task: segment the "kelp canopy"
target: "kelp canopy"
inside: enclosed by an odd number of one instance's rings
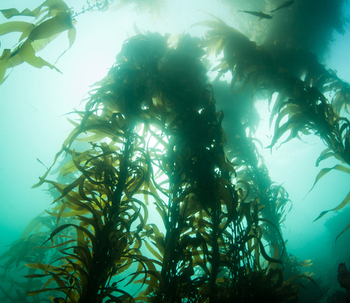
[[[272,105],[271,121],[275,123],[275,132],[271,142],[271,148],[286,134],[288,140],[315,133],[327,147],[317,160],[317,164],[331,156],[340,162],[333,169],[349,173],[349,120],[341,113],[348,108],[348,84],[321,65],[314,54],[287,44],[282,48],[269,42],[268,36],[259,44],[215,16],[207,16],[212,19],[195,23],[194,27],[205,26],[206,32],[202,39],[181,34],[175,41],[165,34],[142,32],[135,27],[136,35],[124,41],[123,46],[107,76],[98,82],[84,103],[85,109],[75,111],[77,119],[69,121],[75,126],[54,158],[54,162],[34,187],[47,183],[55,194],[54,205],[42,215],[32,220],[19,239],[1,256],[5,270],[2,278],[7,287],[0,286],[5,300],[31,302],[50,300],[54,302],[131,302],[135,301],[164,302],[297,302],[300,283],[316,283],[308,273],[301,273],[300,267],[309,265],[309,260],[298,262],[288,251],[281,230],[281,225],[292,205],[284,186],[273,183],[259,151],[257,140],[253,135],[258,125],[253,121],[255,95],[265,96]],[[84,12],[108,9],[108,1],[91,3],[79,13],[75,13],[60,1],[47,1],[35,10],[21,11],[2,11],[5,17],[28,16],[36,18],[44,11],[50,13],[32,26],[24,29],[20,42],[14,50],[5,49],[0,61],[4,81],[7,76],[6,70],[21,60],[35,67],[55,67],[37,55],[33,45],[67,30],[72,47],[75,20]],[[10,270],[25,264],[27,282],[21,285],[11,278]],[[152,2],[148,5],[134,1],[138,11],[149,10],[157,16],[161,15],[159,6]],[[284,7],[274,6],[272,2],[266,2],[276,14],[295,6],[293,1]],[[218,72],[217,80],[211,83],[207,77],[210,69]],[[59,177],[55,181],[49,174],[54,166],[59,168]],[[221,57],[212,66],[206,58],[213,54]],[[218,79],[229,72],[232,76],[231,84]],[[3,34],[12,32],[14,24],[4,24]],[[331,169],[323,170],[317,175],[315,184]],[[340,209],[349,202],[346,196],[336,209]],[[127,3],[121,2],[114,7],[120,9]],[[331,90],[332,100],[325,97]],[[29,297],[19,290],[23,287]]]

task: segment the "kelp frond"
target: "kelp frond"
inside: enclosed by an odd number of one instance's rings
[[[33,18],[32,23],[20,21],[13,21],[0,24],[0,36],[14,32],[21,32],[21,35],[16,46],[11,50],[5,48],[0,58],[0,84],[7,78],[6,74],[6,70],[25,62],[36,68],[41,68],[45,66],[59,71],[56,67],[39,56],[36,56],[36,53],[44,48],[49,43],[64,31],[68,31],[69,49],[75,41],[75,33],[74,21],[71,16],[71,11],[63,0],[57,0],[55,1],[46,1],[33,10],[26,9],[21,12],[14,8],[0,10],[4,17],[8,19],[23,16]]]

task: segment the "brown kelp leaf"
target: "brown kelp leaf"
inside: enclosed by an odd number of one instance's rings
[[[304,114],[302,113],[297,113],[290,116],[289,115],[289,119],[283,124],[281,126],[277,123],[275,123],[275,131],[271,144],[265,148],[272,148],[282,136],[290,130],[290,134],[287,139],[282,142],[281,144],[285,143],[289,141],[294,138],[299,138],[298,134],[299,130],[300,132],[304,130],[306,126],[306,118]],[[287,113],[286,111],[285,116]],[[278,121],[280,120],[279,118]]]
[[[320,171],[316,177],[315,181],[312,187],[309,191],[308,193],[312,190],[318,181],[326,174],[332,170],[336,170],[344,172],[350,174],[350,168],[348,168],[342,165],[338,164],[330,168],[325,168]]]
[[[41,245],[43,245],[50,240],[53,239],[54,236],[63,230],[69,227],[73,227],[84,232],[93,243],[95,239],[95,237],[90,231],[85,228],[82,227],[75,224],[68,223],[70,224],[64,224],[58,227],[53,231],[51,232],[50,237]]]
[[[67,287],[66,282],[58,275],[52,272],[51,271],[51,276],[52,276],[59,287],[60,291],[64,292],[70,299],[71,300],[74,302],[72,297],[73,293],[72,294],[71,289],[74,287]]]
[[[334,152],[333,151],[332,152],[330,148],[326,148],[326,149],[322,151],[320,155],[317,159],[316,162],[316,166],[318,166],[321,161],[333,156],[334,156]]]
[[[38,263],[29,263],[24,265],[30,268],[33,268],[42,270],[42,271],[46,272],[47,270],[48,265],[46,264],[42,264],[40,261],[39,259]]]
[[[86,215],[90,213],[92,213],[87,210],[72,210],[74,211],[63,212],[61,215],[61,210],[59,213],[55,213],[47,211],[46,212],[51,216],[57,217],[57,223],[59,220],[59,218],[72,218],[79,215]],[[63,207],[62,209],[64,209]]]
[[[171,149],[170,145],[166,142],[158,135],[152,130],[151,129],[149,130],[152,136],[162,145],[164,149],[169,150]]]
[[[282,265],[283,265],[283,262],[280,260],[276,259],[273,257],[268,256],[268,255],[265,250],[265,248],[262,242],[259,238],[256,238],[257,242],[258,241],[260,249],[260,251],[264,258],[268,261],[272,263],[278,263]]]
[[[156,258],[161,262],[163,262],[163,257],[157,252],[156,251],[148,242],[148,241],[145,240],[144,242],[149,252]],[[155,242],[154,244],[156,244]]]
[[[151,229],[154,234],[154,237],[149,237],[152,238],[155,242],[156,246],[159,251],[162,257],[163,256],[164,256],[165,243],[164,234],[159,231],[158,227],[154,224],[151,224],[149,225],[153,227]]]
[[[75,173],[78,169],[75,164],[75,163],[79,163],[85,162],[91,158],[90,151],[88,150],[81,153],[76,154],[75,150],[73,150],[72,152],[71,150],[72,156],[73,158],[74,156],[74,160],[72,159],[65,164],[65,165],[61,167],[60,171],[60,175],[65,176],[69,175],[71,173]]]
[[[349,204],[350,198],[350,191],[345,198],[339,205],[332,209],[325,211],[321,212],[320,214],[313,222],[317,221],[319,219],[329,212],[332,211],[334,211],[342,209],[348,202]],[[339,238],[339,235],[338,236]]]
[[[320,288],[313,278],[307,275],[297,275],[290,278],[286,281],[285,280],[284,285],[290,285],[288,284],[294,285],[299,288],[301,287],[305,288],[305,286],[303,284],[295,282],[291,283],[292,281],[296,279],[302,278],[309,279],[307,280],[311,281],[319,290],[321,294],[322,292]]]
[[[224,170],[232,173],[235,174],[235,170],[232,164],[226,159],[221,155],[218,158],[218,159],[220,167]]]
[[[273,248],[273,254],[272,259],[278,260],[277,259],[279,256],[279,252],[278,245],[274,243],[271,244],[271,245]],[[275,262],[271,262],[270,264],[270,268],[273,269],[275,269],[277,265],[277,263]]]
[[[141,255],[136,255],[138,256],[134,256],[144,268],[144,270],[140,271],[133,272],[131,275],[133,281],[138,275],[143,274],[150,279],[149,280],[143,279],[138,280],[133,283],[137,284],[135,283],[140,283],[148,285],[147,289],[145,291],[146,295],[158,287],[158,284],[162,279],[160,272],[157,271],[155,265],[161,266],[163,265],[159,261],[153,260]],[[147,269],[145,267],[146,265]]]
[[[308,259],[301,262],[298,262],[298,265],[304,267],[308,267],[313,265],[312,260],[310,259]]]

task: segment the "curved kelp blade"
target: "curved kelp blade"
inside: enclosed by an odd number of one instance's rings
[[[325,168],[320,171],[316,177],[315,181],[312,187],[309,191],[308,193],[312,190],[318,181],[326,174],[332,170],[336,170],[344,172],[350,174],[350,168],[348,168],[342,165],[338,164],[330,168]]]
[[[338,238],[350,228],[350,222],[345,229],[340,233],[338,235],[335,240],[335,242],[336,242]],[[349,195],[350,197],[350,192]]]
[[[95,237],[90,231],[85,228],[82,227],[75,224],[71,224],[71,223],[69,224],[65,224],[56,228],[52,233],[51,231],[50,237],[41,245],[43,245],[50,240],[53,239],[54,236],[63,230],[69,227],[73,227],[77,229],[77,231],[80,230],[84,232],[93,243],[95,239]]]
[[[13,32],[19,32],[23,33],[28,32],[28,33],[32,31],[35,26],[31,23],[22,21],[15,21],[11,22],[7,22],[2,24],[0,24],[0,36]]]
[[[45,66],[60,72],[56,67],[35,54],[42,49],[64,31],[68,30],[69,48],[71,47],[75,39],[75,29],[73,25],[74,21],[69,10],[67,5],[62,0],[53,0],[51,1],[46,1],[33,11],[27,9],[19,13],[17,9],[0,10],[5,17],[9,18],[17,16],[28,16],[36,18],[33,23],[21,21],[6,22],[0,25],[0,36],[14,32],[18,32],[22,33],[18,41],[19,45],[12,51],[6,48],[0,58],[0,84],[6,79],[5,75],[7,69],[25,62],[37,68],[41,68]],[[45,16],[35,23],[41,14],[49,11]],[[59,57],[60,57],[66,52],[64,51]],[[27,39],[23,42],[26,37]],[[44,7],[48,8],[42,9]]]
[[[7,79],[8,75],[5,78],[6,71],[9,65],[9,60],[11,56],[11,51],[8,49],[4,49],[4,50],[0,58],[0,84],[1,84]]]
[[[15,8],[6,9],[0,10],[0,11],[6,19],[10,19],[10,18],[18,16],[35,17],[36,19],[43,13],[48,10],[68,11],[68,7],[67,5],[64,1],[60,0],[48,0],[43,2],[43,3],[33,10],[26,8],[21,12],[20,12]],[[46,7],[48,8],[43,9],[41,8]]]
[[[345,198],[339,205],[332,209],[325,211],[321,212],[320,214],[313,222],[317,221],[319,219],[329,212],[332,211],[336,211],[341,209],[346,206],[345,205],[349,203],[350,199],[350,191]],[[349,228],[349,226],[342,232],[342,233]],[[337,237],[338,238],[340,235],[337,236]]]
[[[72,20],[69,13],[59,13],[54,17],[45,21],[44,22],[37,26],[30,32],[29,39],[32,42],[36,40],[45,39],[60,33],[73,27],[72,22]]]
[[[6,19],[9,19],[15,16],[24,16],[35,17],[35,14],[30,10],[26,8],[21,12],[14,8],[12,8],[8,9],[0,10],[0,11]]]

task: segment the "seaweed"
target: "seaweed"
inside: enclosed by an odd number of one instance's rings
[[[276,96],[271,109],[270,125],[275,118],[274,127],[274,134],[269,148],[274,147],[281,137],[288,134],[288,137],[281,143],[285,143],[294,138],[301,139],[301,135],[316,134],[327,147],[316,160],[316,166],[324,159],[333,157],[341,162],[332,168],[322,169],[316,177],[313,188],[320,178],[333,169],[349,173],[350,158],[349,141],[349,120],[338,113],[341,108],[346,108],[349,101],[348,96],[348,84],[340,80],[333,71],[325,69],[317,60],[314,54],[292,49],[283,49],[282,51],[268,45],[257,45],[235,29],[228,26],[221,20],[216,17],[216,20],[201,22],[200,25],[205,25],[211,28],[206,34],[206,40],[202,43],[207,49],[208,54],[212,53],[219,54],[223,52],[221,63],[214,68],[218,73],[218,78],[230,70],[233,76],[231,87],[239,86],[236,92],[249,90],[252,94],[262,94],[272,103],[272,95]],[[336,112],[324,94],[330,91],[334,93],[333,100],[337,108]],[[350,201],[348,194],[341,203],[330,211],[341,209]],[[316,220],[324,215],[329,211],[323,211]],[[338,237],[350,227],[348,226]]]
[[[308,134],[317,134],[328,147],[318,158],[317,163],[332,156],[344,162],[332,168],[349,173],[349,121],[340,115],[340,110],[348,105],[347,85],[332,72],[321,66],[312,54],[290,48],[282,51],[269,45],[258,45],[241,32],[216,18],[195,24],[209,27],[204,40],[183,34],[175,45],[169,46],[168,36],[155,33],[138,34],[126,40],[116,62],[95,90],[91,91],[84,110],[75,112],[78,121],[70,120],[74,127],[55,157],[54,162],[33,188],[47,183],[59,193],[47,215],[33,220],[23,234],[0,259],[6,259],[5,275],[10,268],[26,264],[28,281],[27,294],[35,299],[48,295],[53,302],[131,302],[138,301],[161,302],[298,302],[298,289],[304,286],[295,280],[300,278],[315,283],[310,274],[302,274],[296,268],[309,265],[310,261],[298,262],[287,253],[280,226],[289,210],[291,202],[285,189],[271,180],[263,160],[258,151],[258,140],[246,135],[254,133],[254,126],[248,113],[235,113],[228,137],[223,128],[227,116],[246,102],[245,108],[254,108],[254,93],[266,96],[272,106],[271,124],[275,117],[275,131],[270,148],[276,145],[284,135],[290,132],[286,141]],[[19,23],[4,26],[5,33],[20,29],[26,39],[14,52],[5,49],[1,61],[26,53],[20,58],[38,68],[46,65],[31,51],[27,51],[35,41],[48,39],[65,30],[71,31],[72,12],[65,11],[33,27]],[[206,54],[224,55],[215,69],[219,77],[229,71],[234,75],[229,88],[236,90],[223,110],[216,110],[220,102],[219,85],[209,83],[207,76]],[[67,160],[60,168],[61,181],[50,180],[48,176],[62,154]],[[34,16],[41,11],[41,7],[34,11],[2,11],[7,16]],[[14,291],[20,297],[13,281],[6,277],[12,283],[10,289],[0,288],[8,300],[15,300]],[[77,151],[72,146],[77,141],[89,142],[89,148]],[[81,12],[106,9],[97,2]],[[334,92],[334,106],[324,96],[329,90]],[[319,172],[314,184],[330,170]],[[334,211],[349,202],[345,199]],[[272,94],[278,95],[273,103]],[[294,59],[288,63],[286,57]],[[0,68],[6,64],[0,61]]]
[[[4,49],[0,59],[0,84],[4,82],[9,75],[5,76],[7,69],[12,68],[24,62],[25,62],[36,68],[41,68],[45,66],[60,72],[56,67],[39,56],[36,56],[36,53],[44,48],[49,43],[64,31],[68,31],[69,46],[68,49],[73,45],[76,33],[74,25],[75,22],[72,18],[71,12],[65,2],[60,0],[54,1],[46,1],[33,10],[26,9],[20,12],[15,8],[0,10],[4,17],[8,19],[19,16],[32,17],[34,24],[29,22],[17,21],[7,22],[0,25],[0,36],[14,32],[22,32],[17,44],[12,51],[9,49]]]
[[[25,276],[32,280],[40,279],[43,284],[39,289],[26,291],[31,296],[49,293],[54,302],[122,302],[139,301],[194,302],[238,300],[248,300],[245,290],[248,284],[257,286],[250,296],[251,300],[258,297],[262,287],[270,289],[265,295],[278,303],[296,297],[296,288],[283,279],[282,260],[284,245],[279,229],[263,211],[263,195],[271,187],[272,204],[285,195],[280,187],[274,188],[255,158],[251,157],[255,172],[251,177],[225,157],[226,135],[222,128],[223,113],[216,111],[212,86],[207,83],[206,70],[202,62],[205,54],[201,40],[185,35],[180,38],[175,49],[167,45],[168,36],[148,33],[130,38],[124,44],[115,64],[88,100],[85,111],[77,112],[80,120],[65,141],[61,150],[55,155],[55,163],[63,152],[70,160],[61,165],[60,174],[74,179],[66,184],[47,179],[54,163],[34,187],[47,183],[59,192],[52,210],[47,213],[56,226],[50,229],[42,243],[51,254],[37,262],[30,261],[25,265],[32,271]],[[76,140],[90,141],[91,148],[84,151],[74,151],[71,147]],[[157,212],[162,226],[149,221],[148,212]],[[234,144],[237,148],[251,145],[246,138],[242,145]],[[283,208],[286,198],[281,199],[278,207]],[[27,234],[35,227],[28,227]]]

